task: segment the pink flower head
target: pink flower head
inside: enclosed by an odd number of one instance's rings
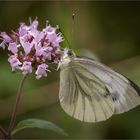
[[[22,71],[23,74],[27,74],[32,73],[33,69],[35,69],[36,78],[38,79],[44,76],[45,78],[47,75],[47,71],[49,71],[48,67],[48,63],[57,64],[59,63],[60,58],[60,54],[58,53],[60,49],[60,44],[63,40],[61,33],[57,33],[57,27],[53,27],[50,25],[46,25],[45,29],[39,30],[38,27],[39,23],[37,19],[36,19],[29,25],[24,24],[26,23],[21,23],[19,28],[18,28],[17,32],[12,32],[9,36],[7,33],[3,32],[0,33],[0,37],[2,40],[1,44],[0,42],[0,47],[7,47],[9,54],[8,62],[9,62],[12,68],[12,70],[18,70]]]

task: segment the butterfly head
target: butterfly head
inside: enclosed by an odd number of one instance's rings
[[[61,68],[61,66],[67,65],[70,61],[71,63],[72,58],[74,58],[76,56],[72,49],[66,48],[62,51],[61,52],[61,56],[60,61],[58,65],[57,70],[60,68]]]

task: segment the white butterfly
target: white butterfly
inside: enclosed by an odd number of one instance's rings
[[[61,69],[60,74],[60,88],[59,95],[60,103],[65,112],[71,116],[79,120],[86,122],[97,122],[105,120],[112,116],[113,114],[117,114],[125,112],[135,107],[140,104],[140,88],[130,80],[106,66],[94,60],[88,58],[80,57],[76,57],[71,49],[66,48],[63,53],[61,57],[58,67]]]

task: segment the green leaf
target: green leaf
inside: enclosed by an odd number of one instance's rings
[[[63,136],[68,136],[67,132],[66,134],[65,131],[56,125],[51,122],[45,121],[46,120],[34,119],[27,119],[22,121],[21,121],[17,124],[16,128],[12,131],[12,135],[13,135],[19,131],[27,128],[37,128],[42,129],[51,130],[60,134],[65,135]]]

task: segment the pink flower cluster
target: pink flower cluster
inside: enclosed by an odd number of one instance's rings
[[[47,24],[45,28],[42,31],[38,30],[38,26],[39,22],[36,18],[28,27],[25,23],[21,23],[19,28],[17,32],[12,32],[12,34],[8,35],[7,33],[3,32],[0,33],[0,36],[2,40],[0,47],[5,48],[7,48],[9,52],[9,56],[8,60],[11,66],[13,71],[18,70],[22,71],[23,74],[27,74],[32,73],[33,68],[37,71],[35,72],[37,80],[43,76],[47,76],[48,66],[49,63],[53,63],[58,64],[60,57],[59,53],[60,49],[60,44],[63,40],[61,33],[57,33],[57,27],[53,27]]]

